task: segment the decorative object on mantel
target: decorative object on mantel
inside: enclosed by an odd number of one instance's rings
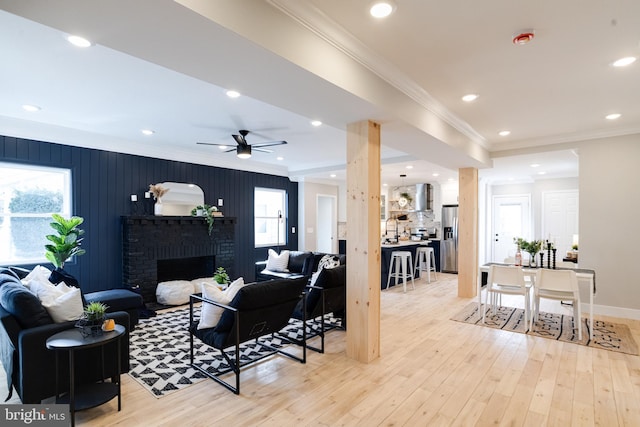
[[[218,211],[217,207],[208,205],[207,203],[203,205],[199,205],[191,210],[191,216],[204,217],[207,222],[208,226],[208,232],[210,236],[213,228],[214,220],[216,216],[220,217],[223,215]]]
[[[160,184],[149,184],[149,190],[153,197],[156,202],[154,208],[154,215],[162,215],[162,196],[167,193],[169,189],[164,187]]]

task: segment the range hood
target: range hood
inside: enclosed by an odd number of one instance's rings
[[[415,205],[415,211],[418,212],[432,211],[433,207],[433,189],[432,185],[427,183],[421,184],[416,184]]]

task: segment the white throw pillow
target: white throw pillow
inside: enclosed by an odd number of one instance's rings
[[[27,276],[20,281],[29,289],[32,281],[37,280],[50,283],[47,279],[50,277],[51,271],[45,267],[38,265],[29,272]]]
[[[202,292],[201,284],[205,283],[217,286],[221,289],[223,289],[225,285],[218,284],[213,278],[209,277],[210,278],[201,278],[192,280],[191,282],[193,286],[193,292],[197,294]]]
[[[201,286],[202,292],[202,296],[207,299],[226,305],[228,305],[233,299],[239,290],[246,285],[243,278],[241,277],[232,282],[224,292],[215,284],[211,284],[203,282]],[[225,309],[209,303],[203,302],[201,310],[201,314],[197,329],[204,329],[216,327]]]
[[[50,298],[41,302],[55,323],[78,320],[83,315],[83,307],[80,288],[72,287],[70,291],[62,294],[55,298]]]
[[[57,285],[53,285],[46,279],[40,277],[30,281],[30,289],[39,299],[55,323],[78,320],[83,313],[83,305],[80,288],[68,287],[63,281]]]
[[[317,270],[318,272],[325,268],[329,269],[334,268],[340,265],[340,262],[338,257],[334,255],[330,255],[328,254],[323,256],[319,262]]]
[[[287,268],[289,260],[289,250],[283,250],[279,255],[272,249],[268,249],[268,258],[266,268],[267,270],[275,272],[288,272]]]

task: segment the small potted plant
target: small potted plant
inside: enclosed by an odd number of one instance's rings
[[[230,279],[224,267],[218,267],[213,277],[214,280],[219,284],[226,286],[230,281]]]
[[[106,311],[109,307],[101,302],[95,301],[87,304],[84,308],[82,317],[77,324],[81,329],[84,336],[94,336],[102,334],[102,326],[104,322]]]
[[[211,206],[207,204],[199,205],[191,210],[191,216],[204,217],[208,225],[208,232],[210,236],[213,228],[214,220],[214,212],[217,212],[218,210],[215,206]]]

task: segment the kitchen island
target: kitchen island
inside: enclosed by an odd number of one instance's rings
[[[381,289],[385,289],[389,273],[389,267],[392,251],[410,251],[412,254],[412,259],[415,266],[416,249],[422,246],[429,246],[434,248],[434,253],[436,260],[436,270],[439,270],[439,240],[428,240],[414,241],[408,240],[406,241],[400,241],[397,243],[381,245]],[[390,288],[395,285],[395,279],[392,279],[389,285]],[[419,278],[419,274],[416,274],[415,278]],[[399,286],[402,282],[398,282]]]

